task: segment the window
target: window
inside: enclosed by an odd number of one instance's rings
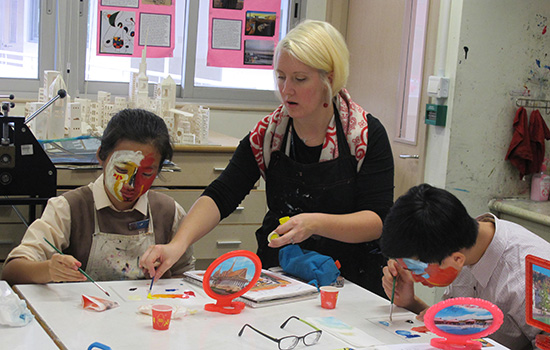
[[[147,58],[147,73],[150,83],[159,83],[169,74],[181,88],[179,96],[186,99],[203,101],[212,99],[234,103],[238,101],[249,102],[254,101],[275,102],[276,98],[273,92],[275,88],[272,70],[262,69],[219,68],[205,66],[208,44],[208,12],[211,0],[188,1],[178,0],[176,4],[176,22],[174,55],[170,58]],[[102,56],[97,55],[96,39],[97,27],[97,0],[90,0],[88,11],[88,24],[84,72],[85,77],[79,84],[79,92],[94,93],[100,90],[108,90],[114,94],[126,94],[128,90],[127,85],[130,79],[130,73],[138,71],[141,58]],[[287,33],[290,2],[299,4],[298,0],[281,0],[281,37]],[[293,6],[294,11],[299,11],[299,6]],[[110,83],[107,88],[105,82]]]
[[[400,103],[400,119],[399,132],[397,141],[412,144],[416,144],[416,138],[418,126],[418,115],[420,108],[420,103],[422,83],[424,59],[424,51],[429,4],[428,0],[419,0],[417,1],[407,0],[406,5],[404,27],[404,38],[407,40],[403,47],[404,53],[402,54],[401,77],[400,85],[403,92]]]
[[[0,0],[0,9],[4,19],[0,24],[0,84],[8,86],[13,90],[0,92],[4,94],[18,92],[33,96],[37,94],[44,70],[56,70],[62,72],[69,94],[73,97],[95,94],[99,91],[108,91],[115,95],[127,95],[130,73],[138,71],[141,58],[96,56],[97,8],[98,0],[62,1],[16,0]],[[208,7],[211,0],[176,0],[176,29],[174,58],[147,58],[147,74],[151,83],[157,83],[169,74],[181,88],[177,96],[187,100],[202,101],[214,100],[235,103],[270,103],[276,101],[272,71],[263,69],[243,69],[207,67],[205,63]],[[300,7],[303,0],[281,0],[281,37],[286,34],[289,23],[294,26],[306,12]]]
[[[0,12],[2,16],[0,23],[0,77],[4,87],[0,93],[7,94],[23,91],[37,91],[41,70],[53,68],[53,50],[46,50],[46,46],[54,47],[55,20],[53,14],[55,10],[51,2],[36,0],[0,0]],[[46,36],[50,37],[49,45]],[[8,86],[12,90],[5,90]]]
[[[209,0],[201,0],[200,5],[198,19],[198,30],[196,48],[196,55],[194,74],[194,87],[201,87],[228,88],[266,90],[275,91],[275,85],[272,70],[260,69],[223,68],[213,67],[208,67],[206,63],[208,44],[208,20]],[[282,19],[280,37],[284,37],[288,23],[288,2],[282,1],[282,9],[281,17]]]
[[[4,0],[0,2],[0,12],[3,18],[0,22],[1,31],[0,58],[0,77],[5,78],[38,78],[38,47],[37,26],[33,25],[38,17],[38,0],[17,1],[15,0]]]
[[[122,82],[129,83],[131,72],[138,72],[141,58],[135,57],[97,56],[97,31],[98,21],[97,14],[98,0],[90,0],[89,5],[87,40],[86,55],[85,80],[99,82]],[[183,60],[183,46],[185,19],[185,1],[176,1],[176,15],[175,46],[173,58],[147,58],[147,73],[150,83],[159,83],[166,77],[170,75],[177,84],[181,84]]]

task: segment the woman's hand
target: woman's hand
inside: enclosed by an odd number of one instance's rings
[[[49,273],[51,281],[56,282],[73,281],[86,281],[87,279],[83,274],[78,271],[78,269],[82,264],[77,259],[70,255],[63,255],[55,253],[49,261],[48,268]]]
[[[303,213],[291,217],[288,221],[280,225],[274,230],[280,237],[273,240],[267,245],[272,248],[277,248],[289,244],[299,243],[306,240],[318,231],[316,226],[319,221],[314,217],[318,214],[312,213]]]
[[[175,264],[185,251],[180,250],[173,244],[159,244],[148,247],[140,259],[139,266],[147,273],[152,277],[154,276],[156,281]]]

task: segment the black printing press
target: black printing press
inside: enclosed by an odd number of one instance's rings
[[[29,205],[29,219],[31,223],[36,217],[36,205],[45,205],[49,198],[56,196],[57,184],[57,173],[56,168],[27,125],[31,120],[57,100],[66,96],[66,92],[60,89],[55,97],[26,119],[19,116],[13,117],[9,115],[10,108],[15,107],[12,101],[2,102],[2,107],[0,115],[1,126],[0,153],[0,205]],[[0,95],[0,100],[13,100],[14,95]]]

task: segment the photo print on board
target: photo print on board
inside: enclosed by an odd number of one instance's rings
[[[100,29],[101,41],[99,51],[100,53],[123,54],[132,55],[134,50],[135,26],[135,12],[125,11],[101,11],[101,18]]]
[[[214,0],[213,3],[213,8],[223,9],[242,10],[243,6],[244,0]]]
[[[274,12],[250,11],[246,11],[246,22],[245,35],[251,35],[258,36],[273,37],[275,33],[276,23],[276,13]]]
[[[244,45],[245,49],[244,56],[244,65],[265,65],[270,66],[273,64],[274,48],[274,41],[258,40],[246,40]]]

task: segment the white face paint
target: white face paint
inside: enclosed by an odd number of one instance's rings
[[[128,200],[122,195],[122,190],[125,184],[133,188],[136,175],[141,162],[145,158],[141,151],[120,150],[114,152],[105,167],[105,186],[110,193],[121,202]]]

